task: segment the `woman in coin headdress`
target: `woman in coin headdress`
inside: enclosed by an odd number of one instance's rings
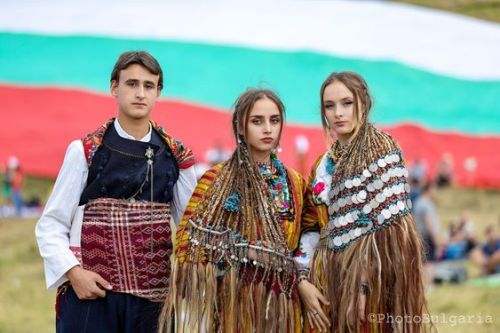
[[[285,113],[283,104],[273,91],[262,89],[250,89],[241,95],[235,103],[232,126],[237,146],[231,158],[206,172],[199,182],[177,231],[177,247],[171,282],[171,294],[160,322],[163,328],[171,326],[169,320],[174,319],[175,332],[301,332],[300,300],[296,288],[297,276],[292,254],[298,243],[303,199],[304,181],[297,172],[284,166],[273,151],[279,146]]]
[[[313,167],[306,190],[300,245],[295,258],[299,270],[298,289],[304,305],[305,331],[358,332],[420,332],[425,330],[421,317],[426,311],[422,278],[422,263],[421,246],[410,211],[409,186],[406,180],[408,173],[404,165],[400,147],[391,136],[376,129],[368,120],[372,102],[366,83],[362,77],[352,72],[331,73],[321,87],[321,111],[323,126],[327,133],[337,139],[328,150],[318,158]],[[394,323],[383,319],[382,315],[395,317]],[[416,318],[402,323],[399,319],[405,316]]]

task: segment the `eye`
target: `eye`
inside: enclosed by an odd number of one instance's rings
[[[153,89],[156,87],[154,86],[156,85],[152,84],[149,83],[145,85],[145,88],[148,89]]]
[[[135,87],[136,86],[136,82],[134,81],[127,81],[127,83],[126,84],[131,87]]]
[[[344,106],[348,106],[353,104],[353,102],[349,100],[347,102],[346,100],[343,104]]]
[[[253,118],[252,121],[252,123],[256,125],[260,125],[261,124],[261,120],[258,118]]]
[[[329,109],[332,109],[334,106],[334,104],[330,103],[325,103],[325,107],[324,105],[325,109],[331,110]]]
[[[281,121],[281,119],[277,117],[276,118],[272,118],[271,121],[272,124],[279,124]]]

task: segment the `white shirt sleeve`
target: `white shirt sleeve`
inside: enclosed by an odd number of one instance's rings
[[[296,253],[294,258],[295,264],[298,270],[308,270],[310,267],[310,263],[314,255],[317,245],[319,241],[319,233],[314,231],[309,231],[311,232],[306,232],[302,234],[300,240],[299,249]]]
[[[69,145],[51,195],[46,205],[42,215],[36,226],[35,232],[39,247],[40,253],[44,260],[45,274],[47,288],[51,289],[56,288],[67,280],[65,273],[74,266],[79,265],[79,262],[73,253],[70,249],[70,233],[72,220],[79,203],[80,197],[85,187],[88,174],[88,168],[84,153],[83,145],[80,140],[75,140]]]
[[[181,169],[179,173],[179,177],[174,187],[173,193],[172,208],[172,212],[173,220],[177,226],[182,217],[193,192],[197,184],[197,180],[196,173],[194,165],[186,169]]]

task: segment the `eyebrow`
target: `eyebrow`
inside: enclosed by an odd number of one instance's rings
[[[124,82],[140,82],[140,80],[139,79],[135,79],[131,78],[129,79],[128,79]],[[144,83],[155,85],[156,85],[156,83],[152,81],[148,80],[145,80]]]
[[[340,102],[347,100],[353,100],[353,97],[345,97],[339,100],[342,101]],[[324,103],[334,103],[335,101],[330,99],[326,99],[325,98]]]
[[[250,118],[265,118],[265,116],[263,115],[251,115]],[[270,118],[282,117],[280,116],[282,115],[277,114],[273,114],[275,115],[271,115]]]

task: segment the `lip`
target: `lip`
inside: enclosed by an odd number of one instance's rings
[[[269,137],[267,137],[260,140],[261,141],[268,144],[274,142],[274,139]]]
[[[135,106],[139,106],[144,107],[148,105],[146,103],[142,103],[136,102],[131,104]]]
[[[347,124],[347,121],[337,121],[339,122],[335,122],[333,123],[337,126],[343,126]]]

